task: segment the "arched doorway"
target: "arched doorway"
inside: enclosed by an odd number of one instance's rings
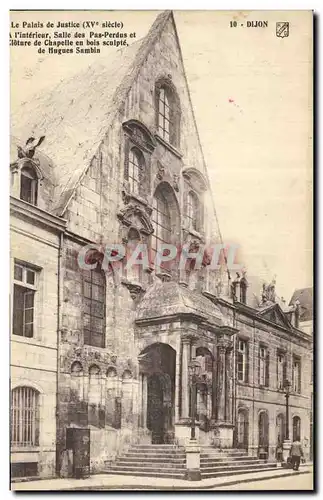
[[[244,449],[248,449],[248,410],[242,408],[238,410],[237,421],[237,448]]]
[[[300,441],[301,437],[301,420],[299,416],[294,416],[292,421],[293,425],[293,441],[297,440]]]
[[[268,415],[267,411],[264,410],[259,413],[258,422],[258,445],[259,451],[258,451],[260,459],[261,458],[266,458],[268,457],[269,435],[269,424]]]
[[[172,443],[174,440],[174,421],[175,399],[175,379],[176,351],[167,344],[155,343],[146,348],[139,356],[141,381],[143,390],[142,391],[141,411],[143,415],[140,424],[151,432],[151,440],[153,444],[159,444]]]

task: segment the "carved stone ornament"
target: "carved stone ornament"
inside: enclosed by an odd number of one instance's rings
[[[130,282],[125,280],[123,280],[122,283],[128,290],[132,299],[136,302],[140,300],[143,295],[145,291],[144,290],[141,286]]]
[[[151,234],[153,231],[153,227],[149,218],[143,209],[138,205],[132,204],[128,204],[125,208],[121,209],[117,215],[122,224],[127,227],[134,225],[133,218],[134,217],[138,218],[141,227],[137,227],[139,231],[147,235]]]
[[[174,174],[173,177],[173,187],[176,192],[180,191],[179,190],[179,176],[178,174]]]
[[[156,142],[153,136],[147,127],[142,123],[137,120],[132,119],[123,124],[123,128],[134,143],[135,143],[140,147],[151,153],[153,152],[156,146]]]
[[[156,175],[157,179],[162,180],[164,176],[165,172],[165,168],[162,164],[158,162],[157,167],[158,171],[157,169],[157,173]]]

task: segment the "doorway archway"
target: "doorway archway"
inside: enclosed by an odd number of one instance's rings
[[[146,427],[151,433],[151,438],[152,444],[164,444],[174,442],[174,422],[175,400],[175,378],[176,352],[172,347],[167,344],[159,343],[154,343],[142,351],[139,357],[140,363],[140,371],[143,387],[147,388],[143,393],[141,408],[143,415],[142,421]]]
[[[292,421],[293,427],[293,441],[297,440],[300,441],[301,437],[301,420],[299,416],[294,416]]]
[[[262,458],[267,458],[268,456],[269,438],[269,424],[268,413],[265,409],[259,413],[258,420],[258,437],[259,457]]]
[[[249,425],[248,418],[248,413],[247,409],[243,408],[239,408],[241,409],[238,409],[237,422],[237,448],[246,449],[248,449],[248,429]]]

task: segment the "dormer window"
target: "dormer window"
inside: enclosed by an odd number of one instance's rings
[[[24,167],[21,169],[20,188],[20,199],[25,201],[33,205],[37,205],[37,196],[38,178],[35,171],[32,167]]]

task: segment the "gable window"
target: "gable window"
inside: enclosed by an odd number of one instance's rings
[[[171,126],[170,117],[170,104],[166,89],[162,87],[159,92],[159,96],[158,123],[158,131],[161,136],[165,141],[170,142],[170,130]]]
[[[269,384],[269,367],[268,350],[267,348],[261,345],[260,344],[259,351],[259,385],[262,386],[268,386]]]
[[[199,201],[198,197],[193,191],[189,191],[187,198],[187,216],[188,228],[191,229],[198,231],[199,229]]]
[[[105,347],[105,309],[106,305],[105,296],[105,278],[103,272],[98,269],[88,271],[84,271],[83,296],[84,309],[83,320],[84,344],[91,345],[97,347]]]
[[[284,384],[286,377],[286,358],[284,354],[278,351],[277,356],[277,387],[278,389],[282,389],[284,388]]]
[[[34,334],[34,318],[35,296],[37,289],[37,273],[34,269],[30,268],[23,264],[15,263],[14,266],[14,279],[13,302],[13,334],[31,338]]]
[[[157,190],[153,200],[152,224],[155,232],[151,235],[151,241],[152,259],[154,262],[156,254],[163,243],[170,243],[171,239],[171,218],[167,200],[162,190]],[[164,262],[160,264],[165,267],[168,262]]]
[[[27,447],[39,445],[39,392],[33,389],[33,388],[21,386],[12,390],[11,395],[11,446]]]
[[[299,358],[295,356],[293,356],[293,388],[294,392],[300,393],[301,391],[301,362]]]
[[[20,199],[37,206],[37,191],[38,179],[34,169],[30,167],[25,167],[21,169],[20,186]]]
[[[140,173],[143,166],[143,158],[135,148],[132,148],[129,153],[128,170],[128,178],[129,182],[130,190],[133,194],[139,194],[140,188],[139,189],[140,183]]]
[[[237,365],[237,377],[238,381],[243,382],[247,382],[248,380],[247,360],[248,350],[248,345],[247,341],[239,339],[238,340]]]
[[[175,88],[170,78],[163,78],[158,82],[156,84],[156,117],[158,136],[161,138],[167,143],[174,146],[179,146],[180,117],[181,113],[179,99]]]

